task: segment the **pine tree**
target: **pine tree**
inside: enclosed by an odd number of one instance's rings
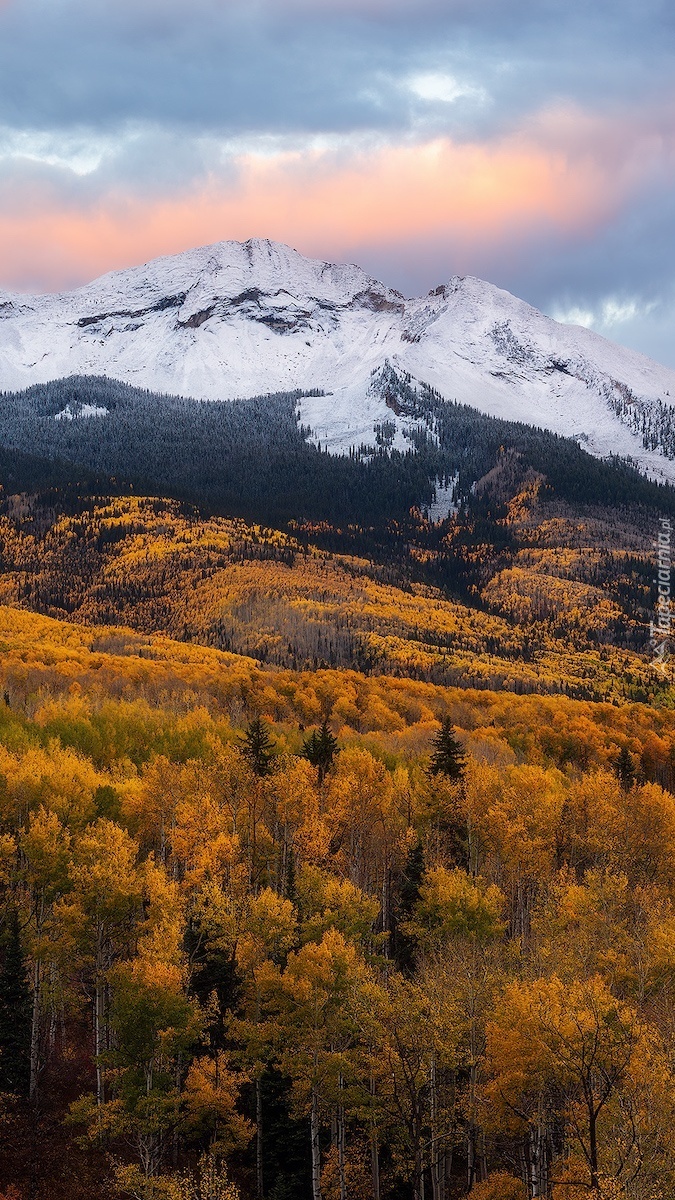
[[[395,960],[403,973],[409,976],[413,975],[415,964],[415,943],[400,927],[411,918],[420,895],[420,889],[426,868],[424,852],[421,842],[419,841],[409,848],[400,884],[398,903],[394,914],[393,947]]]
[[[630,791],[635,781],[636,775],[632,757],[625,745],[621,750],[615,765],[615,773],[623,790],[627,792]]]
[[[18,916],[16,910],[12,909],[9,915],[7,928],[3,938],[2,963],[0,970],[0,1091],[27,1095],[30,1076],[31,1002],[26,973],[26,964],[21,943]]]
[[[318,730],[314,730],[310,736],[303,741],[303,754],[318,771],[318,783],[322,784],[338,750],[338,741],[332,733],[326,718]]]
[[[433,776],[441,774],[453,781],[460,781],[465,775],[465,756],[461,744],[454,735],[454,729],[448,717],[442,720],[441,728],[432,741],[434,749],[430,760],[429,771]]]
[[[249,723],[243,738],[242,753],[249,762],[254,773],[261,777],[269,775],[272,770],[272,761],[274,757],[274,742],[265,723],[260,717],[256,717]]]

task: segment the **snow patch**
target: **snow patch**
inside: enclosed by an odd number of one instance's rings
[[[423,510],[424,515],[431,524],[438,524],[457,512],[459,507],[456,497],[456,491],[459,480],[459,473],[451,477],[443,480],[439,479],[435,480],[434,497],[431,504]]]
[[[105,407],[88,404],[78,404],[72,405],[68,403],[65,408],[55,415],[53,420],[65,420],[69,421],[87,418],[99,418],[108,416],[108,411]]]

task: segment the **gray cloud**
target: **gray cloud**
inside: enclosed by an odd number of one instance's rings
[[[498,127],[558,96],[606,104],[631,94],[641,95],[672,76],[672,17],[665,2],[638,7],[630,0],[595,3],[523,0],[414,4],[403,0],[391,10],[379,0],[362,0],[358,7],[347,0],[311,4],[286,0],[247,5],[219,0],[195,0],[189,8],[172,0],[94,5],[84,0],[21,0],[0,12],[0,120],[42,129],[85,122],[98,129],[129,120],[175,123],[232,132],[268,130],[408,129],[420,110],[393,84],[411,72],[428,68],[445,69],[487,89],[495,103],[475,116],[478,125]],[[461,112],[457,122],[460,131],[472,123]],[[453,127],[454,113],[445,111],[446,126]]]

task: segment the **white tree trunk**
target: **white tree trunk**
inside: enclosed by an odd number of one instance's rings
[[[40,990],[41,980],[40,963],[36,959],[33,969],[33,985],[30,1060],[30,1075],[29,1092],[30,1100],[34,1102],[37,1097],[40,1067],[39,1055],[40,1045],[41,999]]]
[[[96,1070],[96,1091],[97,1107],[99,1111],[99,1124],[100,1126],[101,1115],[100,1111],[105,1100],[105,1084],[101,1057],[104,1047],[105,997],[105,982],[103,974],[103,930],[100,926],[97,932],[97,946],[94,1006],[94,1034]]]
[[[380,1177],[379,1150],[377,1130],[375,1119],[373,1119],[371,1130],[370,1146],[371,1148],[371,1174],[372,1180],[373,1200],[380,1200]],[[370,1083],[370,1095],[374,1098],[376,1094],[375,1081],[371,1074]]]
[[[262,1200],[264,1193],[263,1158],[263,1114],[261,1077],[257,1075],[255,1083],[256,1115],[256,1193],[258,1200]]]
[[[432,1191],[433,1200],[444,1200],[445,1186],[444,1156],[441,1152],[441,1144],[439,1126],[438,1086],[436,1056],[434,1052],[431,1060],[430,1081],[431,1123],[431,1137],[430,1156]]]
[[[311,1113],[310,1120],[312,1175],[312,1200],[322,1200],[321,1185],[320,1125],[319,1114],[319,1101],[317,1089],[313,1086],[311,1098]]]
[[[338,1159],[340,1200],[347,1200],[346,1173],[346,1143],[345,1112],[341,1101],[337,1113]],[[339,1084],[340,1093],[341,1095],[343,1088],[343,1079],[341,1074]],[[340,1095],[340,1102],[343,1097]]]

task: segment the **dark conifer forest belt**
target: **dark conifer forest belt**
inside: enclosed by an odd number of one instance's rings
[[[410,509],[430,503],[436,479],[457,478],[457,499],[470,499],[473,485],[493,468],[502,452],[512,450],[523,467],[543,474],[553,495],[567,502],[612,505],[639,504],[675,513],[675,490],[648,481],[626,462],[597,460],[573,441],[539,429],[486,416],[466,406],[444,401],[428,388],[411,396],[406,407],[410,417],[423,417],[434,434],[419,432],[408,454],[371,444],[350,456],[329,455],[310,442],[297,417],[301,391],[220,403],[155,394],[104,378],[74,377],[0,396],[0,448],[20,453],[18,460],[0,459],[0,479],[32,492],[51,479],[89,482],[109,478],[142,492],[189,499],[215,512],[276,524],[294,519],[382,526],[408,520]],[[105,412],[106,416],[78,416],[84,405]],[[55,419],[67,409],[71,419]]]

